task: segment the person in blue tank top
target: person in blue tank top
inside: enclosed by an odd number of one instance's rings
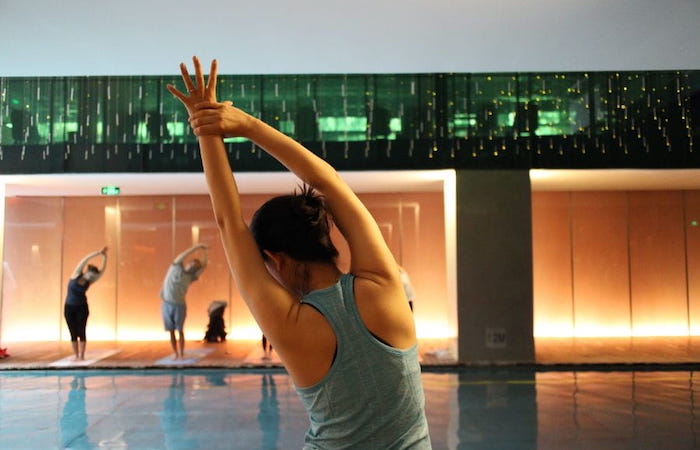
[[[78,264],[74,270],[68,283],[66,296],[64,306],[64,317],[70,333],[72,349],[74,353],[74,360],[84,360],[86,348],[86,326],[89,313],[88,303],[86,293],[89,287],[98,280],[103,274],[106,267],[107,259],[107,246],[102,249],[91,253],[84,257]],[[97,256],[102,256],[101,268],[88,263]]]
[[[369,449],[427,449],[431,447],[425,411],[414,320],[403,290],[397,264],[371,214],[334,168],[296,141],[227,102],[218,102],[216,96],[217,62],[213,60],[206,84],[199,59],[194,57],[194,81],[183,63],[180,67],[186,93],[168,84],[168,89],[187,109],[191,126],[199,142],[205,176],[213,208],[230,268],[242,296],[259,326],[274,348],[285,367],[309,416],[310,426],[306,434],[304,449],[346,448]],[[256,212],[249,227],[244,219],[238,190],[222,137],[249,138],[302,180],[303,186],[296,193],[272,198]],[[331,218],[347,242],[351,257],[349,273],[341,273],[336,263],[337,251],[330,238]]]

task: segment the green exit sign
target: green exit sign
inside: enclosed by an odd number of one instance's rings
[[[117,195],[119,195],[120,191],[120,188],[116,186],[105,186],[101,188],[101,191],[102,195],[112,196]]]

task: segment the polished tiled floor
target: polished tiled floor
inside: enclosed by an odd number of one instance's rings
[[[69,343],[5,343],[11,356],[0,360],[0,449],[110,449],[288,449],[300,448],[308,420],[287,376],[277,360],[263,361],[259,343],[253,341],[210,344],[188,341],[185,362],[171,361],[168,342],[90,342],[85,364],[71,363]],[[423,378],[431,437],[435,449],[700,449],[700,374],[700,346],[697,338],[629,339],[558,339],[536,340],[536,363],[528,366],[471,367],[458,365],[442,351],[443,344],[435,342],[422,346]]]
[[[291,449],[300,448],[308,421],[286,374],[280,369],[189,369],[152,370],[10,370],[0,372],[0,449],[98,449]],[[530,368],[461,368],[426,371],[423,376],[431,437],[435,449],[691,449],[700,446],[700,409],[696,373],[687,370],[619,371],[540,371]]]

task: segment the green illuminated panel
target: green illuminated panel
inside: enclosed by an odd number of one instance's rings
[[[646,72],[450,74],[247,75],[221,75],[218,84],[219,99],[234,101],[235,105],[260,118],[290,136],[304,142],[420,141],[459,140],[473,147],[472,157],[499,154],[514,147],[505,141],[517,141],[538,155],[555,148],[553,140],[579,136],[588,140],[604,155],[612,147],[624,152],[640,149],[647,153],[658,148],[692,151],[697,125],[690,98],[698,95],[699,71]],[[182,84],[178,75],[166,76],[19,78],[0,78],[0,146],[31,146],[63,144],[121,146],[160,145],[159,152],[164,153],[169,145],[195,144],[183,106],[163,88],[167,83]],[[586,154],[587,148],[557,144],[559,154],[574,151]],[[234,144],[246,141],[231,137],[225,141]]]

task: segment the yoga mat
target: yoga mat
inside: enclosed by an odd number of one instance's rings
[[[89,365],[120,352],[120,349],[110,349],[108,350],[87,350],[85,356],[84,360],[75,361],[73,355],[60,359],[49,364],[50,367],[80,367]]]
[[[172,355],[167,356],[158,360],[153,364],[157,365],[173,366],[184,365],[190,365],[196,363],[200,359],[211,353],[215,349],[207,348],[203,348],[199,349],[186,349],[184,353],[184,359],[174,359]]]

